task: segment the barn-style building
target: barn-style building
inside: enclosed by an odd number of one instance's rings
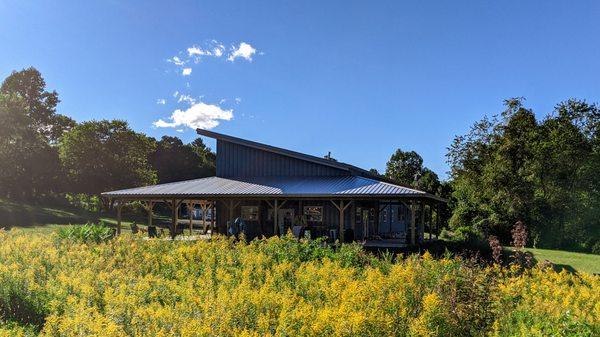
[[[383,177],[357,167],[330,159],[313,156],[205,130],[197,129],[198,134],[216,139],[216,176],[186,181],[156,185],[102,193],[103,197],[111,199],[117,206],[119,216],[123,203],[133,201],[143,201],[149,212],[149,225],[152,225],[152,208],[157,203],[167,203],[172,211],[172,222],[170,230],[173,237],[189,226],[190,232],[197,221],[190,210],[200,207],[203,219],[199,221],[205,232],[228,234],[244,231],[247,239],[263,236],[281,235],[290,231],[296,236],[313,237],[327,237],[329,241],[358,241],[367,246],[401,247],[420,243],[436,234],[440,226],[438,215],[444,200],[431,194],[398,185]]]

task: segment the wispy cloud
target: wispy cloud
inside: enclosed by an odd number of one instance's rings
[[[217,105],[211,104],[207,104],[203,102],[199,102],[191,105],[188,109],[184,110],[177,109],[172,114],[167,121],[160,119],[152,123],[156,127],[163,127],[180,128],[181,126],[192,128],[211,129],[219,125],[221,121],[228,121],[233,119],[233,110],[226,110]]]
[[[252,57],[256,52],[257,51],[254,47],[249,44],[245,42],[241,42],[238,47],[232,47],[231,51],[227,59],[232,62],[236,60],[238,58],[242,58],[248,61],[252,61]]]
[[[195,45],[191,47],[187,48],[188,57],[193,58],[196,63],[200,61],[200,57],[213,57],[218,58],[222,56],[225,50],[225,46],[217,40],[213,40],[209,43],[207,43],[205,47],[200,47]]]
[[[190,104],[191,105],[195,104],[196,103],[196,99],[189,95],[181,94],[178,99],[178,103],[185,102]]]
[[[175,56],[167,60],[167,62],[170,62],[176,65],[177,66],[184,66],[186,62],[182,60],[177,56]]]
[[[166,100],[161,98],[162,99],[157,99],[156,104],[163,105],[167,104],[166,103]]]
[[[255,55],[263,55],[264,53],[256,51],[258,50],[247,42],[240,42],[237,46],[233,45],[227,50],[224,44],[216,40],[212,40],[205,43],[201,46],[197,45],[193,45],[185,50],[178,53],[179,54],[168,59],[167,62],[171,63],[180,68],[182,76],[190,76],[192,71],[192,65],[200,63],[203,58],[220,58],[225,56],[228,61],[233,62],[238,59],[243,59],[247,61],[252,61]]]

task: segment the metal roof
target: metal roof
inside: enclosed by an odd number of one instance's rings
[[[102,193],[103,197],[118,198],[182,198],[232,197],[236,196],[251,197],[332,197],[338,198],[347,197],[424,197],[441,201],[443,200],[428,193],[389,183],[359,176],[301,177],[269,177],[257,177],[229,178],[213,177],[127,189]]]

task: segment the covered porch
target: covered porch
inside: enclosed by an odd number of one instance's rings
[[[218,233],[224,235],[238,235],[243,233],[247,240],[291,233],[297,237],[310,238],[324,237],[328,243],[343,242],[358,242],[366,247],[383,248],[398,248],[418,244],[436,239],[442,224],[440,213],[442,202],[428,198],[410,197],[390,199],[370,198],[322,198],[240,196],[236,197],[196,196],[192,198],[186,195],[170,195],[110,198],[117,212],[117,235],[122,231],[122,209],[128,203],[140,201],[147,213],[147,224],[150,228],[154,227],[155,205],[164,204],[172,216],[168,230],[171,238],[181,235],[212,235]]]

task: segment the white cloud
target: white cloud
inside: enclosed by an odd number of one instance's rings
[[[224,49],[225,49],[223,45],[219,45],[218,47],[213,48],[213,55],[216,57],[221,57],[223,55]]]
[[[217,105],[207,104],[202,102],[198,102],[185,110],[176,109],[169,118],[170,121],[165,121],[161,119],[153,123],[153,126],[158,127],[171,127],[175,128],[183,126],[191,128],[211,129],[219,125],[221,121],[225,120],[226,121],[233,119],[233,110],[224,110]]]
[[[173,97],[177,97],[179,95],[179,91],[175,91],[173,94]]]
[[[182,102],[186,102],[192,105],[196,103],[196,99],[192,97],[189,95],[182,94],[179,96],[178,103]]]
[[[241,42],[237,48],[233,47],[232,48],[230,53],[227,59],[232,62],[237,58],[243,58],[247,60],[248,61],[252,61],[252,56],[256,53],[256,49],[249,44],[245,43],[246,42]]]
[[[192,72],[192,68],[183,68],[182,71],[182,75],[185,76],[189,76]]]
[[[185,65],[186,62],[182,60],[177,56],[175,56],[170,59],[166,60],[169,62],[173,63],[178,66],[182,66]]]
[[[161,98],[162,99],[157,99],[156,104],[163,105],[167,104],[166,103],[166,100]]]
[[[188,56],[192,57],[193,56],[198,56],[209,55],[211,54],[210,51],[206,51],[198,47],[194,46],[193,47],[187,48]]]
[[[241,103],[242,99],[240,97],[236,97],[235,100],[235,101],[237,104]]]

